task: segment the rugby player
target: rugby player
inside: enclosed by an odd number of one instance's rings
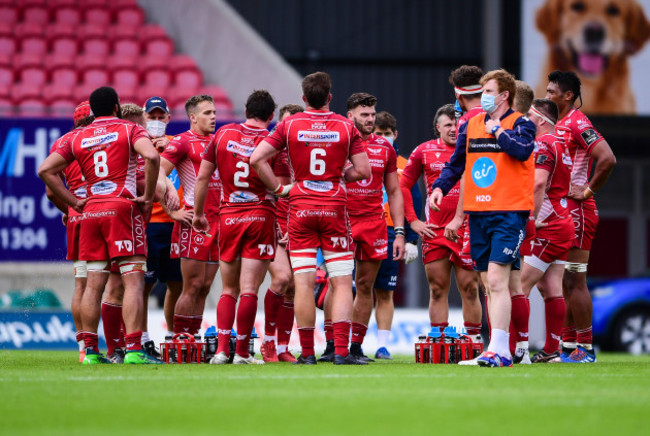
[[[570,190],[568,196],[568,208],[574,223],[575,235],[573,246],[569,252],[563,278],[563,292],[567,309],[562,335],[561,362],[578,363],[594,363],[596,359],[592,344],[592,315],[593,307],[586,279],[589,256],[598,221],[598,212],[594,196],[604,186],[616,163],[616,159],[608,143],[594,127],[586,116],[574,104],[581,95],[581,81],[573,71],[554,71],[549,74],[546,97],[557,104],[559,112],[559,121],[556,127],[558,134],[563,136],[573,165]],[[592,169],[594,159],[596,163]]]
[[[332,98],[330,76],[326,73],[318,72],[306,76],[302,81],[303,99],[306,104],[306,111],[286,118],[267,139],[261,142],[251,157],[251,163],[267,187],[283,197],[290,193],[289,232],[289,249],[295,284],[295,310],[302,351],[296,364],[316,364],[314,353],[315,304],[313,293],[316,276],[316,259],[318,248],[322,249],[330,279],[331,288],[333,328],[335,339],[335,364],[367,364],[349,355],[348,347],[352,306],[352,288],[353,254],[350,250],[350,231],[347,217],[345,183],[370,178],[370,166],[358,131],[351,121],[330,111],[329,104]],[[294,184],[284,186],[274,175],[268,159],[286,147]],[[348,159],[353,164],[346,168]]]

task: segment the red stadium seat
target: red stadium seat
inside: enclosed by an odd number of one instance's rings
[[[72,37],[77,38],[78,33],[76,28],[65,23],[56,22],[51,24],[47,27],[45,32],[48,39],[52,40],[57,38],[68,37]]]
[[[90,38],[82,41],[82,51],[88,55],[108,57],[110,50],[110,45],[106,38]]]
[[[167,58],[171,57],[174,51],[174,45],[172,41],[168,39],[155,39],[155,40],[144,42],[146,56],[157,56]]]
[[[203,82],[203,80],[201,72],[197,70],[182,70],[175,73],[174,80],[175,85],[180,87],[191,88],[197,88],[201,86]]]
[[[142,74],[150,70],[155,69],[172,71],[169,67],[169,59],[156,56],[144,56],[138,63],[138,67]]]
[[[144,12],[137,6],[132,7],[121,7],[115,10],[115,20],[118,25],[127,26],[140,27],[144,22]]]
[[[109,8],[114,2],[114,0],[86,0],[85,3],[87,8],[96,7],[105,8]]]
[[[96,88],[103,86],[108,86],[111,82],[109,73],[104,69],[93,68],[81,72],[82,78],[82,82],[86,85],[93,86]]]
[[[46,54],[48,50],[48,41],[42,36],[31,35],[23,38],[20,42],[20,51],[23,53],[30,53],[42,56]]]
[[[49,54],[44,59],[44,66],[50,73],[58,68],[64,67],[65,68],[74,68],[78,63],[77,57],[67,56],[61,56],[54,54]]]
[[[168,63],[170,70],[176,73],[181,71],[190,70],[199,70],[194,59],[190,56],[186,55],[174,55],[169,59]]]
[[[166,96],[168,102],[171,107],[180,105],[183,106],[187,100],[192,96],[197,94],[198,88],[186,88],[175,86],[170,88]]]
[[[139,65],[141,61],[141,57],[136,56],[113,55],[108,57],[107,65],[109,69],[114,72],[120,70],[132,70],[138,72]]]
[[[71,97],[67,98],[56,99],[49,102],[49,112],[51,116],[61,118],[71,118],[74,112],[77,102]]]
[[[147,24],[142,27],[138,33],[139,37],[143,43],[151,40],[158,39],[164,39],[168,38],[166,30],[162,27],[158,25],[152,24]]]
[[[215,108],[217,119],[224,120],[232,119],[233,115],[232,111],[233,107],[232,103],[223,101],[215,101]]]
[[[154,87],[167,88],[171,86],[172,80],[171,74],[167,70],[155,69],[154,70],[146,71],[143,76],[144,78],[145,86],[149,87],[150,86]]]
[[[52,84],[45,85],[42,89],[42,94],[43,99],[47,104],[51,104],[51,102],[61,100],[70,100],[74,101],[74,89],[76,84],[70,86],[64,87],[56,84],[50,83]]]
[[[0,22],[12,25],[16,23],[18,20],[19,15],[19,11],[17,7],[10,5],[2,5],[0,8]]]
[[[17,42],[14,36],[8,35],[0,35],[0,55],[12,55],[17,52]]]
[[[111,11],[107,10],[105,6],[101,6],[97,7],[91,7],[87,8],[84,12],[84,21],[89,24],[97,26],[102,26],[107,27],[112,21],[112,16]]]
[[[77,61],[77,64],[80,70],[85,71],[83,70],[98,69],[107,70],[106,56],[90,54],[86,54],[79,57]]]
[[[32,6],[25,6],[22,11],[22,19],[24,22],[33,23],[41,25],[47,25],[50,21],[50,9],[45,6],[34,5]]]
[[[113,9],[128,8],[138,7],[138,5],[137,0],[109,0],[108,3]]]
[[[19,74],[19,78],[22,83],[28,85],[36,86],[40,88],[47,82],[48,76],[46,70],[38,66],[31,66],[22,69]]]
[[[117,92],[121,102],[135,102],[142,105],[142,102],[138,102],[137,92],[136,91],[137,87],[133,86],[129,87],[130,86],[119,85],[114,83],[113,87]]]
[[[124,69],[114,71],[113,76],[113,83],[117,86],[133,88],[137,87],[140,83],[140,76],[136,70]]]
[[[107,31],[105,27],[94,25],[96,24],[82,24],[76,29],[78,37],[82,39],[95,38],[104,38],[110,41],[110,38],[107,37]]]
[[[63,7],[61,8],[56,8],[54,12],[54,20],[57,22],[64,23],[73,26],[75,26],[81,23],[81,10],[77,7]]]
[[[10,66],[2,65],[0,68],[0,88],[6,88],[13,85],[15,80],[14,69]]]
[[[214,98],[215,102],[224,102],[230,105],[232,109],[232,104],[226,92],[221,87],[214,85],[207,85],[202,87],[200,91],[201,94],[205,94],[210,95]]]
[[[68,89],[76,86],[79,82],[79,76],[76,67],[72,66],[61,66],[52,70],[51,75],[51,83],[56,86]]]
[[[78,40],[74,38],[65,37],[67,38],[58,38],[52,41],[52,53],[63,56],[75,56],[78,54],[79,50]]]
[[[41,97],[42,87],[19,83],[11,87],[10,93],[15,106],[18,105],[23,101],[29,99],[37,99]]]
[[[129,39],[121,39],[115,41],[113,45],[113,53],[117,55],[132,56],[139,56],[141,52],[139,42]]]
[[[0,116],[5,117],[9,117],[14,115],[14,108],[12,100],[9,98],[0,96]]]
[[[167,87],[152,85],[142,86],[137,90],[137,101],[141,103],[138,104],[143,104],[149,97],[154,96],[161,96],[166,94],[169,88]]]
[[[67,7],[73,7],[78,5],[78,0],[48,0],[48,4],[52,7],[56,8]],[[83,2],[88,4],[88,1]]]
[[[20,103],[14,102],[17,107],[17,115],[24,117],[43,117],[48,115],[47,107],[43,101],[40,97],[31,97],[20,101]]]
[[[21,53],[13,57],[13,65],[16,72],[19,73],[22,69],[30,67],[35,67],[37,68],[41,66],[43,62],[43,57],[39,55],[31,53]]]
[[[30,36],[38,36],[43,37],[45,34],[44,30],[47,27],[42,25],[34,23],[24,22],[16,25],[13,28],[14,35],[19,39],[21,39]]]
[[[138,37],[139,29],[136,27],[124,26],[116,24],[111,26],[108,30],[109,37],[115,40],[125,39],[134,40],[140,42]]]
[[[75,101],[79,102],[83,101],[88,100],[90,95],[94,90],[99,87],[89,84],[81,84],[80,86],[76,87],[74,91]]]

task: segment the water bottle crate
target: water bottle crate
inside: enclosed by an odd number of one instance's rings
[[[161,360],[169,364],[175,363],[182,364],[186,364],[190,363],[195,364],[204,363],[205,359],[206,343],[196,340],[192,335],[185,333],[177,333],[172,338],[171,342],[164,342],[160,344],[161,356]]]
[[[444,339],[438,340],[428,337],[423,341],[415,343],[415,363],[449,364],[455,364],[463,360],[469,360],[479,356],[483,351],[483,344],[479,342],[473,342],[468,336],[462,336],[450,342],[443,342]]]

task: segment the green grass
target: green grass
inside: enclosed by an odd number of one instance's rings
[[[405,355],[393,362],[380,362],[363,367],[322,364],[312,367],[275,364],[260,366],[163,365],[149,366],[83,366],[75,362],[77,354],[73,352],[0,351],[0,435],[58,434],[95,436],[99,434],[256,435],[383,435],[510,434],[521,435],[577,432],[582,435],[601,434],[644,434],[649,426],[650,396],[650,357],[599,353],[597,364],[581,365],[555,364],[493,369],[452,365],[420,365],[412,363],[412,357]]]

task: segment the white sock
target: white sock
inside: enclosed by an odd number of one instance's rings
[[[493,328],[491,332],[491,339],[487,351],[495,353],[503,357],[511,358],[511,354],[509,348],[509,334],[504,330]]]
[[[283,353],[287,351],[287,345],[277,345],[277,354],[279,354]]]
[[[275,340],[275,336],[264,335],[264,342],[274,342]]]
[[[386,347],[388,343],[389,337],[390,339],[391,330],[378,330],[377,335],[377,340],[378,348]]]
[[[145,344],[147,342],[151,340],[148,332],[144,331],[143,333],[142,331],[141,344]]]
[[[78,341],[79,350],[80,352],[85,350],[85,342],[82,338],[82,340]]]

